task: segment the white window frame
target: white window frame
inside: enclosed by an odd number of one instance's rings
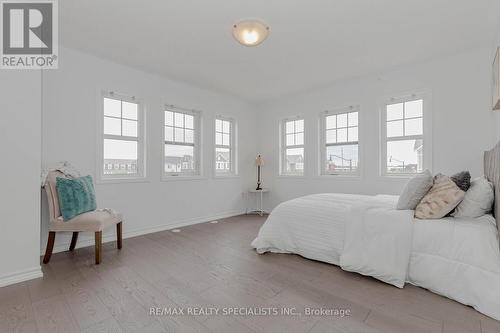
[[[396,97],[390,97],[385,99],[382,104],[380,110],[380,152],[379,156],[380,160],[380,176],[386,178],[410,178],[419,173],[393,173],[387,172],[387,142],[392,141],[408,140],[423,139],[423,163],[422,172],[427,169],[432,170],[432,96],[430,92],[426,91],[421,91],[421,92],[401,94]],[[392,104],[403,103],[421,99],[423,102],[423,134],[421,135],[404,136],[387,138],[387,114],[386,109],[388,105]]]
[[[117,182],[142,181],[146,179],[146,129],[146,110],[143,100],[134,96],[128,94],[120,93],[113,91],[102,91],[99,95],[98,110],[98,120],[97,151],[98,155],[96,168],[98,177],[97,179],[98,183]],[[138,105],[138,120],[137,137],[122,136],[116,135],[104,134],[104,98],[114,99],[126,102],[134,103]],[[129,141],[137,141],[137,153],[138,157],[137,166],[137,174],[109,175],[104,174],[104,140],[106,139]]]
[[[169,104],[165,104],[162,113],[162,157],[161,159],[162,163],[161,168],[162,176],[162,180],[166,181],[175,180],[183,180],[200,179],[203,177],[202,148],[202,112],[198,110],[190,109]],[[193,144],[194,149],[193,153],[195,161],[195,172],[165,172],[165,151],[166,153],[165,144],[180,145],[190,145],[185,143],[173,142],[165,140],[165,111],[180,113],[191,115],[195,118],[193,120],[194,129],[193,133],[194,137]]]
[[[305,116],[298,116],[290,117],[282,119],[279,124],[280,146],[279,171],[279,176],[286,177],[305,177],[306,173],[306,125]],[[304,124],[303,133],[304,137],[304,141],[302,145],[286,146],[286,123],[291,121],[295,121],[297,120],[303,120]],[[295,148],[303,148],[304,154],[304,167],[302,172],[290,172],[286,170],[286,150]],[[293,133],[298,133],[297,131]]]
[[[319,172],[321,176],[340,176],[359,177],[361,174],[361,166],[362,162],[361,155],[361,127],[360,123],[361,115],[359,105],[352,105],[354,106],[343,107],[325,111],[320,114],[320,149],[319,153],[320,159],[320,165]],[[336,143],[326,144],[326,118],[327,116],[351,113],[352,112],[358,112],[358,121],[357,125],[358,131],[358,140],[349,142]],[[328,171],[325,169],[326,161],[326,149],[330,146],[351,145],[358,144],[358,165],[356,171],[348,172],[338,172]]]
[[[213,134],[214,146],[213,157],[214,159],[212,165],[214,172],[214,177],[218,178],[229,177],[238,175],[237,146],[237,121],[233,118],[220,115],[217,115],[214,120],[214,129]],[[222,145],[218,145],[216,142],[216,132],[217,134],[216,125],[216,121],[219,120],[226,121],[230,123],[230,146]],[[231,166],[229,171],[217,171],[216,166],[216,148],[229,148],[230,150]]]

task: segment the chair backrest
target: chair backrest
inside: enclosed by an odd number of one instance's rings
[[[62,172],[58,171],[50,171],[47,177],[45,188],[47,196],[48,201],[49,215],[50,221],[54,221],[61,216],[58,198],[56,187],[56,178],[58,177],[67,178]]]

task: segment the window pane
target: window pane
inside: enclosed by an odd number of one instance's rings
[[[194,146],[173,145],[165,144],[165,152],[164,171],[168,173],[195,172],[196,168],[194,156]]]
[[[423,141],[420,139],[414,140],[391,141],[387,142],[387,173],[412,173],[421,172],[423,169]]]
[[[326,116],[326,129],[332,129],[336,128],[336,115]]]
[[[229,146],[230,144],[230,136],[229,134],[225,134],[224,132],[223,136],[223,140],[222,144],[226,146]]]
[[[165,111],[165,125],[172,126],[174,125],[174,113],[170,111]]]
[[[104,134],[115,135],[121,135],[121,120],[119,119],[114,118],[104,117]]]
[[[165,141],[173,141],[173,127],[167,127],[169,126],[165,127]]]
[[[186,114],[185,117],[185,127],[190,129],[194,129],[194,117],[191,115]]]
[[[304,133],[303,132],[295,134],[295,145],[303,145],[304,143]]]
[[[417,118],[413,119],[405,120],[405,135],[422,135],[423,133],[423,121],[422,123],[423,118]]]
[[[174,137],[174,141],[177,142],[184,142],[184,129],[180,128],[175,128]]]
[[[216,145],[222,145],[222,133],[216,133]]]
[[[186,129],[185,132],[185,142],[188,143],[194,143],[194,131],[192,130]]]
[[[123,132],[122,135],[125,136],[137,137],[138,136],[137,131],[138,131],[137,126],[137,121],[129,120],[123,120],[122,123],[123,128]]]
[[[401,120],[397,120],[399,121],[393,121],[387,122],[387,137],[394,137],[403,136],[403,121]]]
[[[287,134],[295,132],[294,131],[294,121],[289,121],[287,122],[286,123],[286,132]]]
[[[231,156],[230,149],[228,148],[216,148],[215,155],[216,153],[215,160],[215,168],[216,172],[230,172],[231,170]]]
[[[223,126],[223,132],[226,133],[230,133],[230,122],[228,121],[224,121],[222,122]]]
[[[391,104],[387,105],[387,121],[401,119],[403,118],[403,103],[398,103],[396,104]]]
[[[295,148],[291,149],[286,149],[286,160],[285,171],[291,173],[303,173],[304,169],[304,148]]]
[[[423,115],[423,101],[421,98],[420,100],[410,101],[405,103],[405,118],[420,117],[424,116]]]
[[[137,160],[137,141],[114,140],[112,139],[104,139],[104,159],[114,159],[133,160]]]
[[[216,119],[216,131],[218,132],[222,132],[222,120]]]
[[[348,114],[348,125],[351,126],[358,126],[358,112],[352,112]]]
[[[300,120],[296,120],[295,123],[295,132],[304,132],[304,120],[302,119]]]
[[[287,146],[291,146],[294,145],[294,134],[287,134],[286,137],[286,144]]]
[[[341,114],[337,115],[337,128],[343,127],[347,127],[347,114],[345,113],[343,114]]]
[[[122,107],[122,116],[123,118],[137,120],[138,118],[138,105],[135,103],[123,102]]]
[[[121,117],[121,101],[119,100],[112,99],[108,98],[104,98],[104,115],[115,117]]]
[[[182,113],[178,113],[176,112],[174,113],[175,117],[175,127],[184,127],[184,114]]]
[[[326,143],[336,143],[336,130],[327,130],[326,133]]]
[[[337,141],[338,143],[343,142],[347,142],[347,128],[342,128],[337,130]]]
[[[352,145],[330,146],[326,148],[326,172],[353,172],[357,170],[358,166],[358,145]]]
[[[351,142],[358,141],[358,127],[352,127],[348,128],[348,141]]]

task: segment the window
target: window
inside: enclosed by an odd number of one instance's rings
[[[215,121],[215,175],[227,175],[236,174],[235,143],[235,124],[233,119],[217,117]]]
[[[196,111],[186,111],[176,108],[168,107],[164,112],[164,174],[168,176],[196,176],[200,175],[200,114]]]
[[[359,107],[352,106],[347,108],[341,109],[334,111],[328,111],[323,114],[321,120],[321,141],[322,147],[321,156],[321,173],[325,175],[346,174],[354,174],[358,173],[359,157],[359,141],[358,137],[359,129]]]
[[[281,131],[282,135],[281,142],[281,175],[304,175],[304,119],[296,119],[288,119],[283,121]]]
[[[101,179],[132,178],[144,177],[144,132],[143,128],[144,116],[141,103],[134,97],[123,96],[110,92],[103,95],[103,112],[101,116],[102,122],[101,160],[99,166]]]
[[[424,170],[425,159],[428,155],[424,154],[424,141],[426,146],[428,143],[424,138],[424,114],[425,98],[415,95],[405,98],[393,99],[385,105],[383,112],[383,138],[384,140],[382,144],[383,158],[382,172],[389,175],[399,175],[419,173]]]

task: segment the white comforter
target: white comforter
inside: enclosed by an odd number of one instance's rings
[[[493,217],[487,216],[477,219],[466,219],[446,218],[438,220],[414,220],[409,230],[404,210],[400,217],[402,225],[394,228],[398,215],[393,212],[398,196],[371,196],[340,194],[317,194],[299,198],[282,203],[274,209],[252,244],[258,253],[270,252],[293,253],[312,259],[340,265],[345,269],[372,276],[400,287],[404,284],[401,277],[406,276],[406,281],[415,285],[423,287],[473,307],[487,315],[500,320],[500,252],[498,246],[498,236]],[[384,248],[376,252],[370,251],[377,242],[377,238],[385,233],[391,237],[410,237],[410,241],[399,241],[391,245],[386,242]],[[404,253],[398,257],[393,254],[397,251],[406,251],[411,254],[407,260]],[[362,240],[369,240],[364,246]]]

